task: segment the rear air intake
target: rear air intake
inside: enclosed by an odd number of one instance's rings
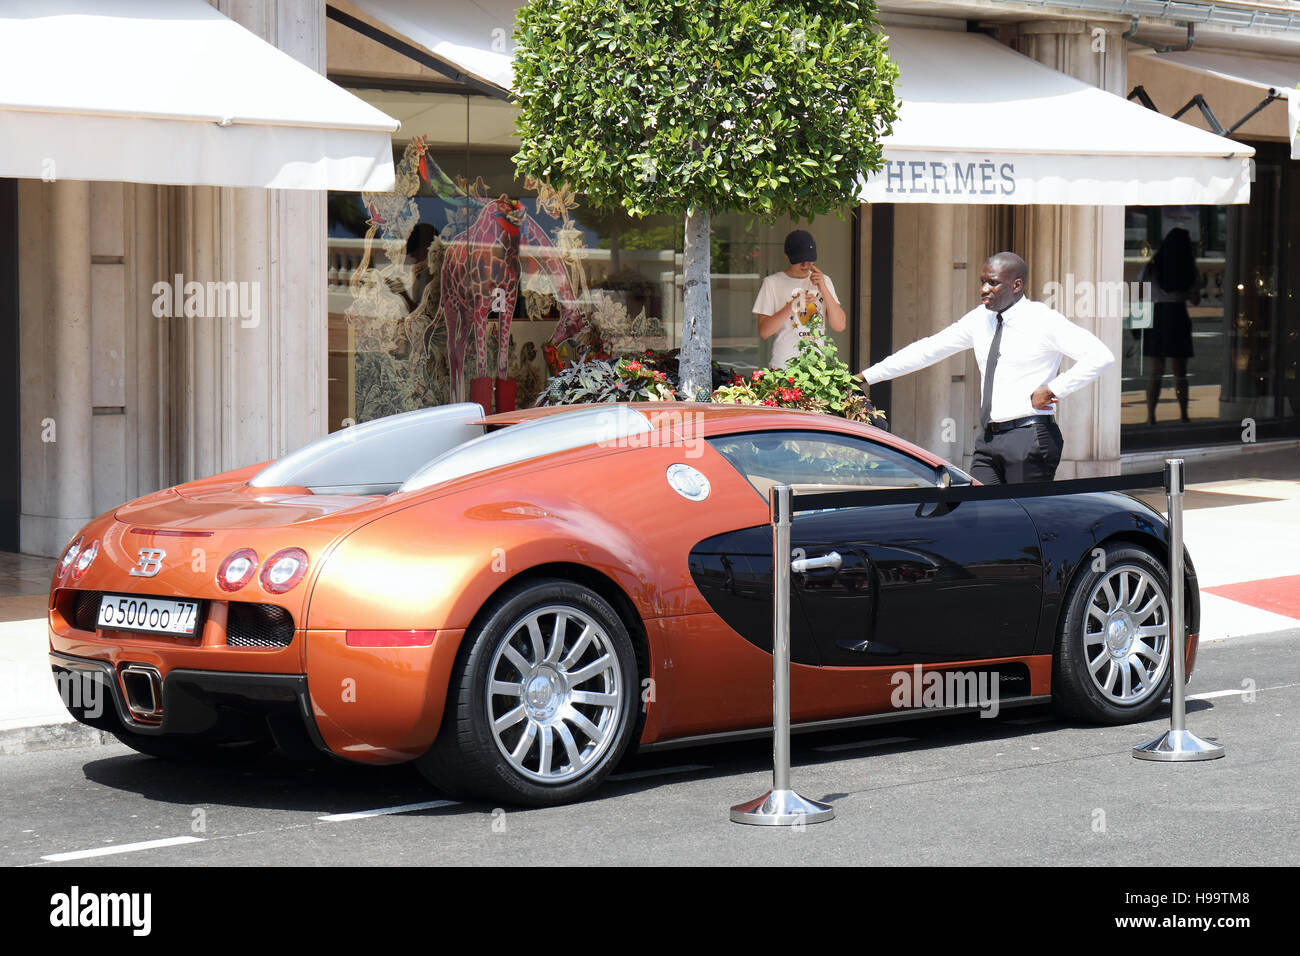
[[[276,605],[241,602],[230,602],[227,625],[227,645],[247,647],[286,647],[293,641],[294,623],[291,614],[285,609]]]

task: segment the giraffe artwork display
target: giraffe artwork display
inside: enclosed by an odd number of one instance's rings
[[[587,270],[591,255],[584,230],[570,214],[578,205],[574,190],[527,179],[522,197],[491,190],[483,179],[452,178],[436,162],[424,136],[410,140],[396,165],[396,189],[391,193],[361,193],[362,214],[351,219],[354,239],[333,239],[340,251],[331,253],[331,287],[347,290],[346,307],[333,306],[335,316],[346,321],[355,421],[362,421],[430,405],[473,400],[490,412],[513,409],[517,398],[531,405],[546,377],[591,350],[603,351],[608,341],[630,342],[632,316],[624,316],[607,290],[591,287]],[[511,332],[516,318],[529,320],[529,330],[521,340]],[[555,322],[543,338],[534,322]]]

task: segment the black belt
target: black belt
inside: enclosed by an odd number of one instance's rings
[[[989,422],[986,429],[995,434],[1042,422],[1049,422],[1053,421],[1053,416],[1028,416],[1004,422]]]

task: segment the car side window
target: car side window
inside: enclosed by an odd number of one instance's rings
[[[934,468],[891,448],[863,439],[823,432],[782,431],[719,436],[708,439],[710,445],[741,473],[762,496],[766,497],[770,488],[775,485],[883,488],[934,487],[936,480]]]

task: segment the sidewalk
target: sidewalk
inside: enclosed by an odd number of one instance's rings
[[[1300,628],[1300,551],[1295,542],[1300,533],[1300,450],[1293,443],[1276,450],[1253,451],[1225,461],[1187,461],[1188,492],[1185,496],[1185,542],[1195,564],[1201,589],[1202,609],[1200,636],[1202,643]],[[44,613],[48,584],[55,562],[49,559],[0,553],[0,755],[113,741],[112,736],[75,723],[64,708],[50,675]],[[1157,470],[1160,465],[1144,461],[1126,464],[1126,472]],[[1166,497],[1157,492],[1140,495],[1163,513]]]
[[[50,674],[45,616],[49,580],[55,564],[53,560],[24,555],[0,554],[0,595],[0,627],[0,755],[113,741],[110,735],[74,722],[62,703]]]
[[[1201,641],[1217,641],[1248,634],[1260,634],[1300,628],[1300,548],[1295,547],[1300,528],[1300,447],[1291,442],[1256,450],[1243,446],[1240,454],[1214,460],[1197,460],[1195,451],[1148,456],[1126,463],[1125,471],[1141,472],[1161,469],[1163,457],[1184,457],[1188,489],[1184,497],[1184,540],[1196,568],[1202,598]],[[1167,506],[1163,492],[1138,495],[1163,514]]]

